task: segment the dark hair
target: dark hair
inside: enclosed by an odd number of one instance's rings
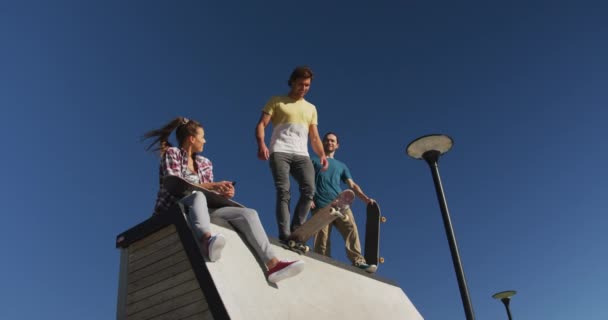
[[[313,73],[311,69],[307,66],[297,66],[293,71],[288,81],[288,85],[291,87],[294,81],[301,78],[306,79],[312,79],[313,77]]]
[[[335,136],[336,138],[336,143],[339,143],[339,139],[337,134],[333,132],[330,131],[330,132],[325,133],[323,137],[323,141],[324,140],[326,139],[329,134],[330,136],[330,134]]]
[[[156,137],[150,145],[145,149],[150,151],[154,146],[154,151],[160,150],[161,157],[165,153],[168,148],[172,146],[169,141],[170,134],[175,130],[176,134],[176,138],[180,147],[188,136],[196,136],[198,128],[202,128],[201,124],[194,120],[190,120],[184,117],[177,117],[161,128],[145,133],[142,139],[143,140]]]

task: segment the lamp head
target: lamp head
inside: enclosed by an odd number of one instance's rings
[[[415,159],[423,159],[430,164],[436,162],[441,155],[448,152],[453,147],[453,141],[451,137],[443,134],[430,134],[417,138],[408,145],[405,152],[411,157]]]
[[[503,302],[504,305],[508,308],[510,302],[510,298],[517,293],[513,290],[508,290],[510,291],[505,291],[494,294],[492,297]]]
[[[505,291],[499,292],[493,295],[492,297],[499,300],[505,299],[511,299],[509,298],[516,294],[516,291],[512,290],[508,290],[510,291]]]

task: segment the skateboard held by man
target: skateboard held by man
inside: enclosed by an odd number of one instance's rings
[[[208,207],[211,208],[220,208],[228,206],[235,207],[244,207],[243,205],[235,201],[229,199],[215,192],[191,183],[178,176],[169,175],[162,178],[162,185],[174,196],[181,198],[190,194],[195,191],[199,191],[203,192],[206,198]]]
[[[381,215],[380,207],[377,202],[372,202],[367,205],[367,214],[365,238],[365,244],[364,257],[367,263],[370,264],[378,265],[378,263],[384,263],[384,258],[380,257],[379,252],[380,228],[380,224],[386,222],[386,218]]]
[[[329,205],[319,210],[307,221],[293,232],[287,240],[287,248],[294,251],[302,253],[306,253],[311,250],[305,243],[321,229],[338,218],[348,221],[348,216],[344,215],[343,211],[349,208],[355,198],[355,194],[352,190],[348,189],[339,194]]]

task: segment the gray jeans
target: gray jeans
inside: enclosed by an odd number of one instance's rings
[[[313,165],[309,157],[305,156],[279,152],[273,152],[270,156],[270,165],[276,189],[276,215],[279,231],[279,239],[286,240],[293,231],[305,222],[311,205],[315,190],[314,171]],[[294,177],[299,186],[300,196],[294,212],[294,218],[290,225],[290,175]]]
[[[243,234],[260,259],[266,262],[275,257],[276,257],[272,249],[266,234],[256,211],[250,208],[230,207],[208,210],[205,194],[197,191],[192,194],[181,199],[180,201],[184,206],[187,211],[187,215],[191,225],[198,239],[202,238],[204,233],[211,232],[210,225],[210,215],[221,218],[227,221],[237,230]]]

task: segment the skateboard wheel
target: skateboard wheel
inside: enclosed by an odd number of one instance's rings
[[[382,265],[384,263],[384,259],[385,258],[381,257],[380,256],[379,261]]]
[[[308,246],[304,246],[304,252],[307,253],[310,251],[310,247]]]
[[[384,223],[387,221],[386,217],[382,216],[384,217],[381,217],[381,222]]]
[[[347,222],[349,219],[349,217],[345,215],[344,214],[341,218],[342,221]]]
[[[339,212],[334,208],[332,208],[334,207],[330,208],[330,214],[335,215],[337,214],[335,213]]]
[[[288,247],[293,248],[297,247],[296,246],[296,242],[293,240],[289,240],[287,243]]]

